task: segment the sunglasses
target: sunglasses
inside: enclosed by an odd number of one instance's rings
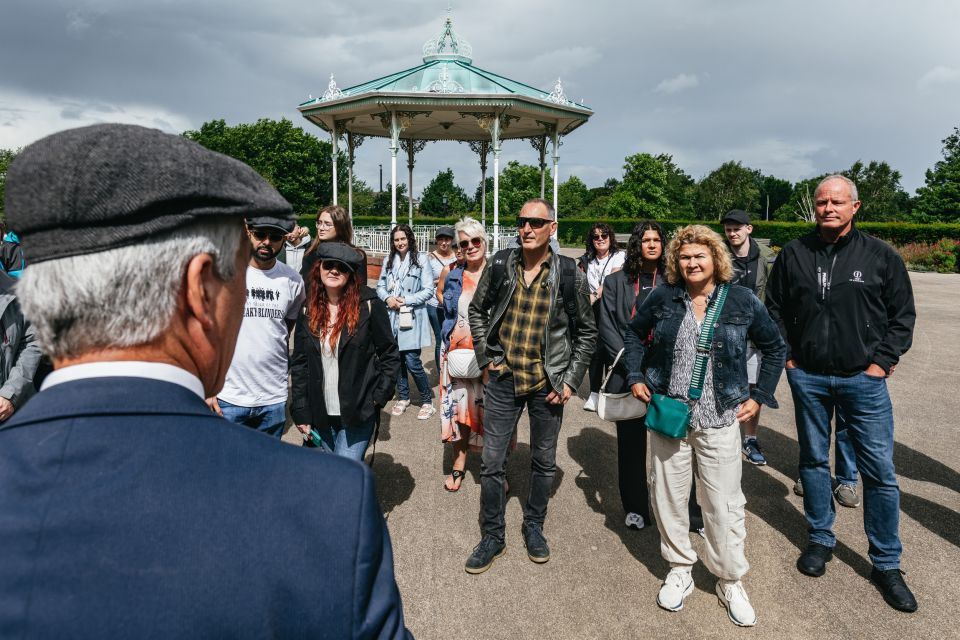
[[[530,225],[531,229],[538,230],[551,221],[543,218],[525,217],[517,217],[517,229],[523,229],[528,224]]]
[[[348,273],[352,271],[343,263],[339,261],[335,260],[323,260],[321,263],[321,268],[325,271],[336,271],[340,273]]]
[[[605,240],[609,237],[607,233],[599,233],[593,235],[593,240],[597,241],[600,240]]]
[[[251,233],[255,239],[259,241],[263,241],[267,239],[271,242],[278,242],[284,239],[285,236],[283,234],[275,232],[267,232],[260,230],[251,230]]]
[[[480,247],[484,241],[479,237],[473,237],[468,240],[464,240],[459,242],[459,247],[462,249],[466,249],[471,246],[476,247]]]

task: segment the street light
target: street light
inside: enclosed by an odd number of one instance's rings
[[[444,210],[444,215],[446,216],[448,212],[448,196],[449,195],[445,194],[442,197],[443,208]]]
[[[383,165],[379,163],[379,168],[380,176],[379,185],[380,183],[379,192],[382,193],[383,191]]]

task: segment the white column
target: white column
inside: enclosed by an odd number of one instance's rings
[[[334,119],[331,133],[332,149],[332,204],[337,205],[338,203],[338,182],[337,178],[338,168],[338,141],[339,133],[336,121]]]
[[[542,136],[539,151],[540,185],[540,197],[542,200],[545,196],[545,172],[546,164],[545,160],[547,139],[546,135]]]
[[[351,133],[347,131],[348,155],[348,215],[352,223],[353,203],[353,191],[352,187],[353,177],[354,153],[355,150],[353,141],[353,137]]]
[[[481,223],[485,228],[486,216],[486,204],[485,200],[486,190],[486,185],[485,181],[486,173],[486,164],[484,161],[481,167]]]
[[[552,143],[553,149],[553,207],[559,220],[558,199],[559,175],[558,176],[559,156],[559,124],[558,127],[554,130]]]
[[[501,149],[500,136],[500,119],[499,114],[494,116],[491,126],[491,134],[493,150],[494,165],[493,163],[494,177],[494,252],[499,251],[500,247],[499,203],[499,162]]]
[[[409,225],[413,228],[413,195],[413,177],[415,145],[414,140],[408,140],[409,144],[408,153],[408,169],[409,173],[408,178],[408,215]]]
[[[395,112],[391,112],[391,144],[390,148],[391,152],[391,226],[396,226],[397,222],[397,156],[399,148],[399,138],[400,130],[397,116]]]

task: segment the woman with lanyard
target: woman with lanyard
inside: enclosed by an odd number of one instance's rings
[[[594,224],[587,238],[586,251],[579,261],[579,266],[587,275],[587,279],[590,290],[590,300],[596,317],[600,308],[596,303],[603,295],[605,278],[621,269],[627,254],[618,248],[612,228],[607,223],[599,222]],[[592,358],[589,371],[590,395],[582,408],[587,411],[596,411],[598,396],[604,365],[613,361],[606,362],[598,349]]]
[[[436,411],[432,404],[433,397],[431,388],[420,358],[421,348],[431,345],[431,331],[425,303],[435,292],[433,275],[429,265],[418,253],[414,233],[407,224],[395,226],[391,234],[391,251],[383,267],[377,286],[377,295],[388,307],[393,332],[399,347],[401,359],[399,375],[397,380],[398,398],[391,411],[394,416],[401,416],[410,404],[408,373],[412,375],[420,393],[421,406],[417,419],[428,420]]]
[[[318,446],[337,455],[362,460],[374,429],[379,411],[392,398],[400,360],[385,306],[372,289],[363,284],[359,272],[364,260],[357,250],[341,242],[326,242],[318,248],[311,273],[305,312],[298,319],[291,362],[292,394],[291,417],[306,441],[306,446]]]
[[[652,470],[650,477],[652,507],[661,538],[661,553],[671,567],[658,593],[657,604],[667,610],[678,611],[693,590],[692,566],[698,558],[689,539],[688,506],[694,456],[697,464],[699,499],[704,512],[705,537],[704,564],[718,579],[714,590],[732,622],[740,626],[753,626],[758,619],[740,580],[749,568],[745,555],[745,500],[741,488],[739,421],[755,416],[761,403],[777,408],[774,393],[784,365],[786,348],[776,325],[759,299],[748,289],[728,284],[733,276],[732,261],[719,235],[703,225],[693,225],[679,229],[668,247],[666,262],[666,285],[654,288],[637,310],[624,335],[627,381],[635,398],[652,404],[644,421],[650,431]],[[752,390],[747,382],[746,351],[748,338],[764,354],[757,385]],[[656,415],[672,417],[656,421]]]
[[[439,278],[447,266],[458,260],[453,248],[454,228],[450,226],[440,226],[435,233],[436,249],[428,254],[428,261],[432,271],[435,289],[439,288]],[[440,358],[441,328],[444,320],[443,315],[444,311],[437,296],[432,296],[427,302],[427,311],[434,336],[436,369],[439,374],[440,368]]]

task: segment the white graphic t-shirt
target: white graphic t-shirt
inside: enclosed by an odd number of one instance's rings
[[[288,337],[287,320],[296,320],[305,301],[304,286],[301,276],[288,265],[278,261],[270,270],[262,270],[248,265],[246,275],[247,297],[235,352],[223,388],[217,397],[229,403],[245,407],[258,407],[285,402],[288,394]]]

